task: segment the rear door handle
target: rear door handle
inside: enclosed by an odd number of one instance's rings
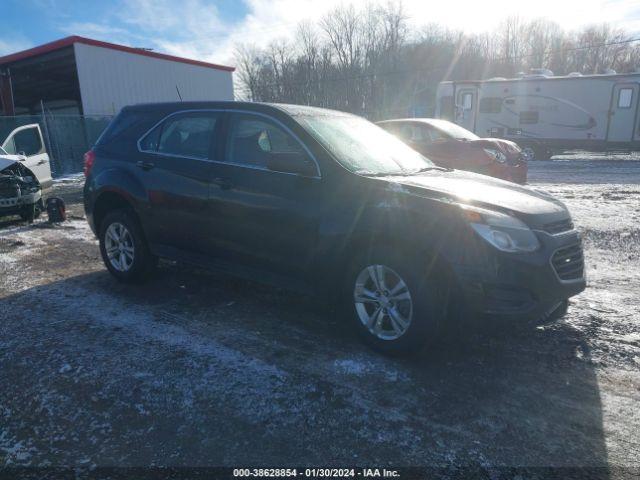
[[[154,163],[147,161],[137,161],[136,164],[136,166],[144,170],[149,170],[155,167]]]
[[[232,189],[233,185],[230,179],[228,178],[219,177],[214,179],[214,183],[218,185],[222,190],[227,190]]]

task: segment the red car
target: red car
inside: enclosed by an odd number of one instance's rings
[[[413,118],[383,121],[377,123],[380,127],[397,136],[410,146],[440,166],[475,172],[522,184],[526,183],[528,169],[525,157],[518,145],[513,142],[501,139],[481,138],[460,126],[445,120],[422,118]]]

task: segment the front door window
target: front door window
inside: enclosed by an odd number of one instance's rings
[[[20,154],[29,157],[41,153],[43,150],[43,145],[39,130],[35,126],[17,131],[12,137],[10,137],[4,147],[7,153],[12,154]]]
[[[269,160],[276,154],[291,154],[292,158],[300,158],[300,162],[311,162],[305,150],[296,138],[270,120],[249,114],[236,114],[232,120],[225,160],[230,163],[268,170]]]

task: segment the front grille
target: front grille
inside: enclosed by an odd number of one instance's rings
[[[14,183],[4,182],[0,182],[0,198],[14,198],[18,196],[20,191],[18,186]]]
[[[582,278],[584,274],[584,261],[581,244],[575,244],[570,246],[557,250],[552,257],[552,264],[558,276],[562,280],[574,280]]]
[[[566,219],[550,223],[543,225],[542,229],[546,232],[550,234],[554,235],[566,232],[573,230],[574,226],[571,219],[569,218]]]
[[[516,166],[521,164],[525,162],[526,161],[524,158],[521,154],[515,154],[511,153],[507,155],[507,162],[505,162],[509,165]]]

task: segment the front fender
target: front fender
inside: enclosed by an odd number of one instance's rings
[[[345,201],[340,209],[334,209],[328,217],[330,220],[321,224],[317,254],[317,271],[323,272],[322,277],[327,285],[339,286],[346,270],[356,255],[382,244],[396,248],[415,259],[416,265],[424,262],[424,266],[435,259],[450,264],[460,259],[462,246],[468,243],[469,229],[451,203],[445,199],[417,197],[402,189],[385,188],[372,192],[368,195],[357,195],[360,203],[350,204]]]

